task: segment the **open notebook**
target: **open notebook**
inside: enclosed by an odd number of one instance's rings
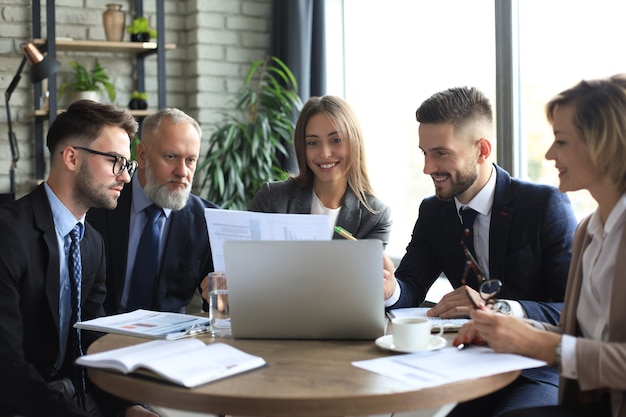
[[[384,334],[385,323],[383,281],[382,244],[377,240],[364,240],[355,241],[333,240],[325,241],[224,241],[224,251],[232,331],[235,338],[323,339],[375,339]]]

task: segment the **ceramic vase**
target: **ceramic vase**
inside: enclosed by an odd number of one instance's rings
[[[70,102],[73,102],[79,100],[89,100],[99,102],[99,93],[96,91],[74,91],[70,93]]]
[[[122,41],[125,27],[125,14],[122,10],[122,4],[106,4],[107,10],[103,14],[103,23],[105,35],[107,41]]]

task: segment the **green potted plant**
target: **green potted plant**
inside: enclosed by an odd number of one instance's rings
[[[104,69],[96,59],[92,69],[88,70],[82,65],[76,61],[71,61],[70,64],[74,71],[74,80],[62,83],[58,91],[59,96],[63,96],[66,91],[74,93],[79,92],[93,92],[100,93],[105,92],[112,103],[115,100],[116,92],[114,87]],[[97,99],[97,93],[95,98]]]
[[[157,37],[157,31],[151,28],[150,29],[149,20],[145,17],[137,17],[132,21],[131,25],[128,26],[127,31],[131,36],[131,41],[138,42],[147,42],[151,39]]]
[[[295,124],[293,117],[302,108],[302,103],[297,93],[297,82],[289,68],[279,59],[274,56],[253,62],[245,78],[243,90],[234,102],[234,110],[232,114],[226,114],[224,122],[217,126],[208,141],[208,148],[205,159],[198,165],[198,171],[204,174],[201,186],[206,193],[208,199],[217,203],[223,208],[245,210],[257,190],[264,182],[285,179],[286,174],[281,167],[279,157],[288,157]]]
[[[140,92],[136,90],[131,94],[128,108],[134,110],[144,110],[148,108],[147,99],[147,92]]]

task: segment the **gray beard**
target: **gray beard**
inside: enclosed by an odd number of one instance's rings
[[[161,208],[168,208],[177,211],[185,207],[189,198],[191,191],[191,186],[179,191],[172,191],[168,189],[166,185],[159,184],[154,177],[149,162],[146,161],[145,173],[146,181],[146,185],[144,188],[145,195]]]

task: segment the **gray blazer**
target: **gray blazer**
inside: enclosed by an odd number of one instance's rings
[[[336,224],[348,231],[357,239],[377,239],[381,241],[384,247],[387,245],[392,224],[390,208],[373,196],[367,196],[367,202],[375,211],[375,213],[370,212],[358,199],[354,192],[348,187],[344,197],[344,201],[339,213]],[[303,189],[298,187],[295,181],[290,179],[278,182],[266,183],[258,190],[250,205],[249,210],[258,212],[277,213],[310,214],[311,210],[312,188]],[[333,239],[344,239],[335,233]]]

